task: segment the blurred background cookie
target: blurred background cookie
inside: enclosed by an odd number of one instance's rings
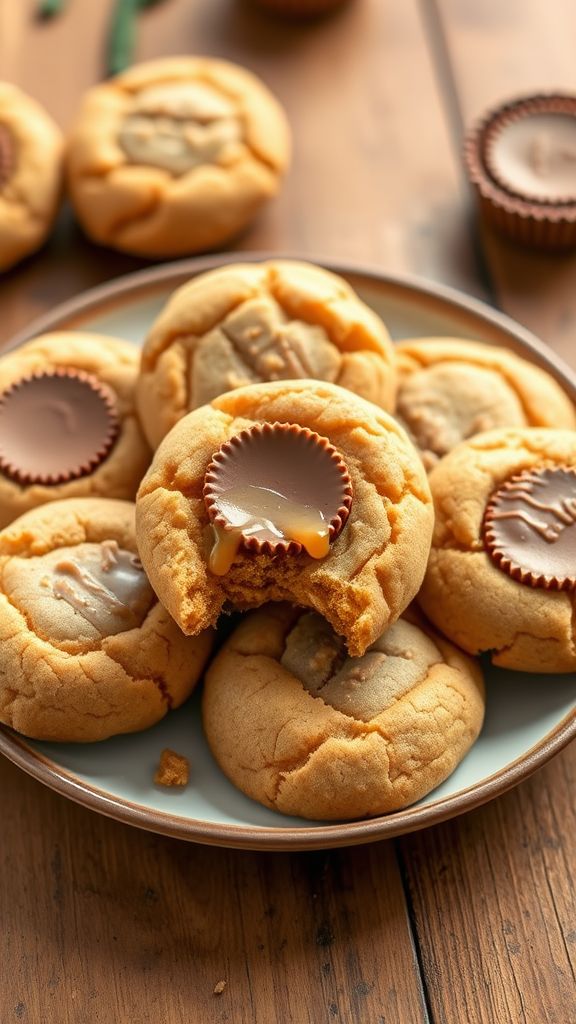
[[[428,569],[418,600],[427,615],[449,638],[470,653],[489,652],[494,664],[529,672],[576,672],[574,629],[576,582],[576,432],[529,428],[491,431],[458,446],[438,464],[429,477],[434,500],[436,521]]]
[[[156,447],[170,428],[187,412],[238,386],[269,380],[307,378],[329,381],[343,386],[387,409],[393,408],[396,378],[393,347],[382,320],[360,300],[344,279],[308,263],[281,260],[249,264],[232,264],[196,277],[175,292],[154,324],[145,343],[138,387],[138,403],[144,428],[152,447]]]
[[[248,796],[282,813],[320,820],[348,819],[391,812],[411,804],[441,783],[454,769],[479,735],[484,715],[484,689],[480,667],[425,625],[400,618],[359,658],[348,658],[343,642],[319,615],[283,605],[271,605],[243,619],[208,669],[203,696],[203,724],[212,752],[227,777]]]
[[[215,623],[223,606],[256,607],[270,600],[286,600],[318,610],[345,639],[351,654],[360,655],[407,606],[419,589],[429,552],[433,513],[426,473],[405,432],[390,415],[363,399],[333,384],[310,381],[283,381],[246,386],[223,395],[180,420],[160,446],[136,498],[139,552],[154,589],[185,633],[193,634]]]
[[[484,431],[500,427],[535,427],[576,428],[576,415],[573,404],[550,374],[506,349],[490,346],[483,343],[453,338],[419,338],[401,342],[396,347],[399,381],[396,414],[421,452],[428,469],[460,442]]]
[[[120,339],[72,331],[51,333],[37,338],[0,359],[0,526],[4,526],[28,509],[56,499],[83,495],[133,499],[150,459],[150,453],[137,417],[134,392],[139,356],[136,347]]]
[[[72,499],[53,503],[27,513],[0,534],[0,721],[30,737],[62,741],[93,741],[149,727],[185,700],[198,680],[213,641],[210,632],[192,639],[184,637],[154,594],[137,555],[133,503],[101,499]]]
[[[290,156],[289,128],[282,108],[263,83],[249,71],[224,61],[206,57],[171,57],[138,65],[87,93],[67,146],[67,172],[69,189],[76,213],[87,234],[96,242],[147,257],[170,257],[217,247],[240,232],[250,222],[263,204],[277,193]]]
[[[60,130],[40,104],[12,84],[0,81],[0,270],[6,270],[40,247],[46,239],[57,213],[61,193],[63,160],[63,140]]]

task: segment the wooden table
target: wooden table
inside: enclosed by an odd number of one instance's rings
[[[528,782],[490,805],[442,826],[392,842],[328,853],[263,855],[208,849],[146,834],[99,817],[52,794],[8,763],[0,763],[0,979],[0,1021],[39,1024],[195,1024],[200,1021],[252,1024],[343,1022],[414,1024],[421,1022],[563,1024],[576,1023],[576,905],[574,885],[576,750],[573,746]],[[286,104],[296,135],[295,163],[282,195],[238,247],[327,255],[448,282],[504,308],[576,365],[576,259],[523,253],[476,229],[460,160],[462,129],[485,107],[511,94],[557,87],[574,88],[575,0],[358,0],[336,16],[304,26],[285,25],[236,0],[168,0],[140,17],[138,59],[186,51],[228,56],[260,72]],[[36,0],[0,0],[0,74],[34,93],[66,127],[84,90],[101,76],[103,43],[112,0],[70,0],[67,14],[48,26],[32,22]],[[5,339],[39,313],[88,286],[138,266],[138,261],[91,248],[65,212],[56,236],[42,255],[5,276],[0,286],[0,330]],[[212,992],[221,979],[228,983],[222,995]]]

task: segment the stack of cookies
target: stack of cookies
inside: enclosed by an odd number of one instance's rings
[[[214,757],[229,779],[248,796],[286,814],[329,821],[394,812],[423,797],[451,773],[480,734],[486,703],[479,653],[510,669],[563,673],[576,670],[573,630],[576,565],[576,415],[570,401],[549,374],[507,351],[456,339],[417,339],[393,346],[384,325],[341,278],[306,263],[278,261],[230,265],[197,277],[174,293],[150,330],[141,357],[124,341],[69,332],[42,337],[0,360],[0,720],[30,737],[85,742],[148,727],[185,700],[203,676],[202,724]],[[225,641],[217,628],[229,612]]]

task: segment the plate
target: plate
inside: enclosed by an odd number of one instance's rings
[[[5,728],[0,728],[0,751],[31,775],[63,795],[118,820],[175,837],[213,845],[262,850],[298,850],[352,845],[390,837],[437,823],[491,800],[531,774],[562,748],[576,732],[576,675],[547,676],[508,672],[486,666],[487,710],[485,725],[476,744],[448,780],[419,803],[405,810],[367,820],[326,825],[282,816],[251,801],[232,786],[216,766],[201,732],[198,695],[149,731],[84,746],[29,741]],[[317,260],[345,277],[367,303],[382,316],[394,337],[450,335],[480,339],[491,345],[505,345],[551,372],[576,401],[576,375],[533,336],[511,320],[480,303],[445,287]],[[138,345],[170,292],[190,277],[225,262],[265,258],[265,254],[235,255],[189,260],[142,271],[94,289],[50,312],[13,339],[11,348],[46,330],[75,328],[126,337]],[[184,792],[156,788],[151,780],[162,749],[168,746],[190,757],[192,781]]]

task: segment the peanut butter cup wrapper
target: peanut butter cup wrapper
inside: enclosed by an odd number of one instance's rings
[[[330,544],[338,536],[348,519],[353,493],[350,475],[342,457],[329,440],[301,425],[282,423],[261,423],[242,431],[225,442],[213,457],[206,471],[203,495],[210,521],[225,531],[236,529],[227,512],[227,496],[246,486],[258,488],[263,492],[286,496],[297,506],[317,510],[328,525]],[[256,534],[242,532],[242,546],[249,551],[274,555],[299,553],[304,549],[301,542],[276,535],[272,530],[260,528]]]
[[[468,174],[476,195],[481,215],[503,235],[522,245],[547,250],[569,249],[576,246],[576,96],[564,94],[541,94],[513,100],[489,112],[468,135],[464,148],[464,158]]]
[[[534,588],[573,591],[576,587],[576,468],[569,466],[544,466],[527,469],[504,482],[491,496],[486,507],[483,523],[483,539],[486,550],[497,567],[516,581]]]
[[[110,454],[120,432],[120,421],[113,392],[95,377],[80,370],[63,368],[43,373],[36,373],[16,381],[0,395],[0,472],[21,486],[55,486],[92,474]]]

